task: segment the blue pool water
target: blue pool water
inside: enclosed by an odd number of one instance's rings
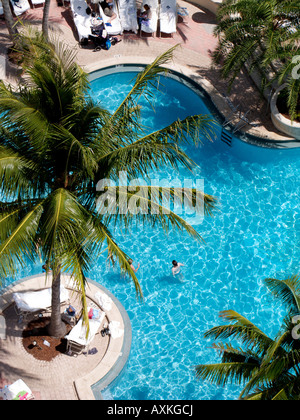
[[[298,272],[300,223],[299,214],[299,153],[264,150],[253,146],[245,145],[242,160],[240,150],[237,154],[218,139],[211,145],[207,141],[200,147],[188,146],[185,150],[200,165],[195,172],[195,178],[204,178],[204,191],[219,198],[221,211],[216,213],[214,218],[207,218],[196,227],[206,242],[198,244],[187,236],[172,231],[167,238],[160,230],[147,227],[136,227],[130,236],[125,237],[117,229],[114,233],[117,241],[134,260],[141,265],[138,275],[145,298],[143,303],[137,302],[132,282],[121,280],[118,270],[104,269],[103,259],[92,273],[92,278],[100,282],[117,296],[128,312],[132,323],[133,339],[131,354],[127,367],[117,382],[103,393],[105,398],[124,399],[230,399],[238,397],[241,388],[234,386],[219,388],[195,379],[193,365],[219,361],[210,343],[203,338],[203,333],[220,322],[218,315],[220,310],[233,309],[247,317],[272,337],[279,331],[284,312],[267,292],[262,279],[272,276],[282,278]],[[169,124],[178,117],[183,118],[190,114],[210,113],[201,97],[176,80],[163,78],[159,93],[155,100],[155,113],[146,102],[142,121],[153,130]],[[128,91],[134,73],[118,73],[92,81],[93,99],[105,100],[105,105],[112,111]],[[171,276],[171,262],[174,258],[185,264],[183,283]],[[163,168],[157,175],[161,178],[174,179],[174,171]],[[191,177],[185,170],[180,170],[180,177]]]
[[[266,290],[262,279],[271,276],[281,278],[297,273],[300,253],[299,182],[299,152],[266,150],[240,143],[238,147],[231,149],[216,139],[212,145],[206,141],[200,147],[188,146],[184,148],[198,165],[193,177],[204,179],[204,191],[219,198],[220,206],[213,219],[206,217],[199,225],[193,218],[194,226],[203,237],[206,243],[197,243],[187,235],[171,231],[168,236],[163,235],[161,229],[137,226],[128,237],[117,227],[114,232],[115,238],[121,247],[141,266],[138,275],[144,296],[144,302],[137,301],[134,287],[130,279],[122,279],[117,268],[107,267],[105,263],[106,256],[102,255],[89,274],[90,278],[99,282],[107,288],[121,301],[128,313],[132,324],[133,336],[131,354],[127,365],[118,379],[102,393],[104,398],[132,400],[143,399],[188,400],[199,399],[234,399],[238,397],[241,388],[234,385],[218,387],[196,380],[193,367],[197,364],[216,362],[220,359],[211,347],[212,343],[203,338],[204,332],[220,323],[219,311],[233,309],[247,317],[273,338],[277,333],[285,312]],[[169,124],[175,119],[189,115],[210,112],[202,98],[178,81],[164,78],[155,100],[155,113],[146,102],[142,121],[153,130]],[[129,83],[134,73],[118,73],[91,81],[92,96],[112,111],[130,88]],[[174,258],[185,264],[182,281],[171,276],[171,262]],[[174,171],[163,168],[156,176],[160,179],[171,179],[175,177]],[[176,176],[191,178],[190,174],[182,169]],[[26,275],[33,274],[36,268],[28,269]]]

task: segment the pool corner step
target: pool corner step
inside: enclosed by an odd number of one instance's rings
[[[232,134],[223,128],[221,134],[221,140],[226,144],[231,147],[232,138]]]

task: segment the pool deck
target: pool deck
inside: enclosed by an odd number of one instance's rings
[[[70,8],[66,1],[64,6],[58,6],[56,0],[51,0],[50,17],[49,21],[51,29],[72,48],[76,51],[78,63],[88,72],[114,65],[120,65],[128,63],[141,64],[148,64],[172,46],[179,45],[174,54],[173,61],[169,64],[170,68],[191,78],[207,91],[218,110],[227,120],[232,118],[232,110],[224,96],[225,95],[238,110],[241,116],[245,116],[253,125],[244,125],[242,131],[267,140],[284,141],[292,139],[276,130],[271,121],[269,105],[266,100],[262,99],[252,80],[245,72],[238,77],[233,85],[230,93],[228,93],[228,82],[221,80],[218,68],[212,65],[211,55],[217,44],[217,40],[213,34],[216,23],[215,15],[207,10],[189,2],[178,0],[179,5],[187,8],[189,15],[178,18],[177,33],[172,37],[167,35],[161,36],[159,32],[154,37],[150,36],[143,38],[137,35],[128,33],[117,37],[123,40],[108,51],[93,52],[93,45],[80,47]],[[27,11],[21,18],[34,26],[40,26],[43,10],[41,6]],[[7,30],[4,22],[0,20],[0,54],[5,55],[7,46],[10,45]],[[15,72],[9,62],[6,71],[8,77]],[[238,117],[232,121],[233,128],[239,121]]]
[[[62,353],[50,361],[39,361],[26,351],[22,343],[22,330],[30,318],[26,321],[20,321],[14,308],[13,293],[19,292],[40,290],[51,286],[51,279],[45,279],[45,273],[23,279],[4,290],[0,293],[0,311],[6,322],[6,339],[0,338],[0,388],[10,384],[21,378],[32,391],[35,399],[40,400],[91,400],[95,399],[91,386],[99,382],[97,393],[115,379],[122,370],[129,356],[131,344],[131,325],[127,314],[125,310],[112,294],[100,285],[90,280],[86,288],[87,303],[101,308],[95,297],[96,292],[104,293],[112,299],[112,304],[109,310],[104,309],[106,316],[90,347],[98,349],[95,354],[81,354],[77,356],[72,356]],[[119,337],[113,338],[106,335],[102,337],[100,330],[111,321],[119,321],[119,328],[125,332]],[[71,304],[76,308],[80,308],[80,303],[78,293],[74,291],[69,275],[62,275],[62,283],[68,290]]]

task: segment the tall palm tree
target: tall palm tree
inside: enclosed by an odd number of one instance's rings
[[[18,20],[14,20],[14,18],[11,11],[10,4],[10,0],[3,0],[2,2],[5,20],[7,28],[8,28],[9,34],[14,46],[18,38],[17,39],[17,35],[20,33],[19,32],[17,28]],[[45,0],[43,12],[42,25],[42,31],[45,38],[46,39],[48,39],[48,33],[49,27],[48,29],[49,16],[51,0]]]
[[[221,73],[225,79],[229,78],[229,87],[246,64],[249,72],[258,71],[262,77],[262,90],[268,85],[277,81],[281,83],[288,82],[288,100],[287,104],[292,118],[297,117],[297,107],[299,112],[300,81],[293,78],[292,73],[296,65],[292,60],[294,56],[298,55],[300,31],[300,12],[298,0],[225,0],[218,10],[218,24],[215,30],[215,34],[219,39],[219,43],[213,55],[215,63],[221,64]]]
[[[42,27],[42,31],[45,38],[46,39],[48,39],[49,34],[48,31],[49,28],[48,27],[49,18],[50,6],[51,0],[45,0],[44,8],[43,12]]]
[[[10,0],[0,0],[2,1],[3,9],[5,20],[6,25],[9,32],[9,34],[14,44],[16,36],[18,33],[17,27],[12,14],[10,6]]]
[[[138,75],[131,91],[114,113],[110,113],[88,98],[88,77],[76,63],[73,53],[62,43],[45,43],[40,34],[35,39],[27,40],[23,44],[31,46],[23,64],[25,71],[25,84],[20,84],[18,92],[11,87],[0,83],[0,170],[2,199],[0,221],[0,278],[16,272],[19,265],[25,265],[27,260],[36,261],[37,247],[52,271],[53,278],[52,295],[52,312],[49,330],[51,335],[64,336],[64,326],[60,317],[60,277],[63,270],[70,271],[82,296],[84,319],[88,323],[85,298],[86,273],[105,245],[110,256],[118,261],[121,270],[129,274],[134,282],[137,295],[142,297],[142,292],[137,278],[128,261],[128,257],[115,241],[110,230],[114,222],[120,221],[128,230],[134,220],[160,225],[166,230],[170,227],[184,231],[199,240],[201,235],[172,211],[165,211],[163,198],[164,188],[140,186],[138,201],[143,209],[154,207],[155,212],[146,214],[130,212],[129,207],[133,193],[125,194],[123,187],[96,188],[103,179],[117,180],[120,171],[127,171],[129,181],[138,177],[149,178],[149,170],[165,165],[170,165],[176,169],[180,164],[192,170],[194,163],[181,149],[179,144],[190,136],[197,141],[200,132],[209,135],[210,131],[210,118],[203,116],[189,117],[182,121],[176,121],[169,126],[150,134],[144,132],[140,123],[140,109],[137,103],[139,97],[148,93],[148,88],[162,71],[162,67],[172,56],[172,49],[163,54]],[[206,214],[211,214],[215,204],[215,198],[201,193]],[[184,198],[190,206],[201,205],[196,199],[197,191],[192,188]],[[103,211],[103,206],[117,197],[116,211],[110,213]],[[174,188],[169,194],[176,199],[182,197],[182,191]]]
[[[212,383],[222,385],[233,382],[244,386],[239,399],[252,400],[300,400],[300,336],[298,332],[297,322],[300,318],[300,276],[294,276],[285,280],[279,280],[272,278],[265,279],[265,283],[271,293],[286,306],[287,314],[283,321],[282,327],[275,339],[269,337],[250,321],[233,310],[223,311],[220,315],[223,319],[232,323],[213,328],[204,334],[206,338],[226,340],[230,338],[242,343],[241,347],[227,343],[218,343],[213,346],[221,355],[221,362],[216,364],[196,366],[196,377],[208,380]]]

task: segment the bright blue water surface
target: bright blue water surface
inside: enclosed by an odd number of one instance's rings
[[[196,380],[193,368],[195,364],[216,362],[220,359],[211,347],[211,343],[203,338],[204,332],[222,322],[218,316],[220,310],[233,309],[247,317],[271,337],[276,336],[285,312],[270,295],[263,284],[263,279],[271,276],[283,278],[298,272],[300,223],[299,214],[299,151],[270,151],[239,143],[239,147],[228,148],[217,139],[212,145],[206,141],[201,147],[188,146],[185,150],[198,164],[193,179],[204,178],[204,191],[219,198],[220,210],[213,219],[208,217],[201,223],[194,226],[203,237],[206,243],[197,243],[187,235],[171,232],[167,238],[159,228],[135,227],[130,236],[126,236],[117,228],[113,234],[120,245],[141,267],[138,274],[144,296],[144,302],[137,301],[133,284],[130,280],[121,278],[117,268],[113,269],[105,264],[106,256],[101,256],[97,265],[89,272],[89,277],[105,286],[121,301],[128,313],[132,324],[133,338],[131,354],[127,365],[122,374],[115,383],[103,392],[104,398],[136,400],[141,399],[233,399],[238,397],[241,388],[236,386],[218,387]],[[143,115],[143,121],[154,130],[188,115],[209,112],[202,98],[185,86],[174,80],[165,78],[155,101],[155,114],[147,103]],[[92,96],[112,111],[130,89],[129,82],[134,77],[133,73],[120,73],[106,76],[92,82]],[[171,276],[171,262],[174,258],[185,264],[183,282]],[[172,179],[179,175],[163,167],[156,177]],[[180,177],[192,178],[190,174],[182,169]]]
[[[205,191],[219,198],[221,211],[215,214],[215,218],[207,218],[196,227],[206,242],[198,244],[186,235],[171,232],[167,238],[159,229],[137,227],[128,238],[116,231],[116,239],[141,267],[138,273],[145,299],[143,303],[137,302],[133,286],[129,280],[124,283],[118,272],[111,269],[104,270],[103,259],[91,277],[97,279],[116,295],[128,312],[132,323],[133,337],[131,356],[122,377],[104,393],[104,397],[118,399],[223,399],[236,398],[241,388],[234,386],[220,388],[195,380],[193,365],[219,361],[210,343],[203,339],[203,333],[221,322],[217,315],[221,310],[234,309],[254,322],[265,332],[273,337],[278,332],[284,312],[271,298],[263,284],[263,279],[272,276],[283,278],[298,271],[300,223],[299,214],[299,153],[293,152],[266,151],[253,146],[245,145],[242,159],[217,139],[212,146],[206,141],[202,147],[189,146],[185,151],[200,165],[195,172],[195,178],[203,178]],[[169,124],[175,120],[192,114],[209,113],[203,99],[184,85],[175,80],[163,78],[159,93],[155,98],[155,114],[148,104],[143,113],[143,122],[153,130]],[[93,98],[101,101],[105,98],[105,105],[112,111],[128,91],[134,73],[119,73],[114,75],[106,76],[92,82]],[[185,264],[183,283],[171,276],[171,262],[174,258]],[[163,168],[156,176],[171,179],[176,178],[174,171]],[[192,178],[188,172],[181,170],[180,177]]]

